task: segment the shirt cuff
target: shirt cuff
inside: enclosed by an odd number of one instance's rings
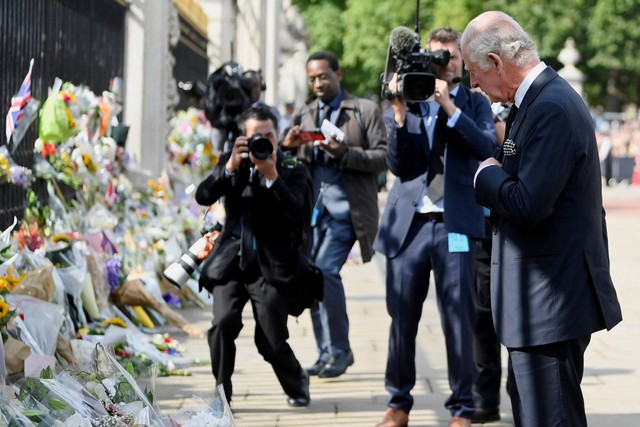
[[[474,183],[474,189],[476,186],[476,180],[480,172],[484,169],[491,166],[498,166],[494,164],[488,164],[478,168],[474,176],[473,185]]]
[[[453,115],[448,119],[447,124],[448,127],[453,128],[456,124],[461,114],[461,112],[460,108],[456,108],[456,109]]]

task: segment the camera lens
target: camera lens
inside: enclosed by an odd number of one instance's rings
[[[193,244],[186,253],[183,254],[180,259],[167,267],[163,273],[165,277],[169,282],[178,287],[182,287],[202,261],[202,260],[197,257],[198,253],[205,248],[207,241],[205,237],[202,237]]]
[[[266,160],[272,155],[273,151],[273,146],[270,140],[260,134],[254,134],[249,140],[249,150],[254,157],[259,160]]]

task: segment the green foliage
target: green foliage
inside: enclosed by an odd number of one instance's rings
[[[584,89],[592,105],[603,104],[608,98],[617,97],[619,103],[637,100],[640,83],[636,75],[640,69],[640,27],[635,19],[640,13],[640,0],[567,0],[560,2],[553,0],[540,0],[533,3],[527,0],[420,0],[420,31],[423,44],[430,29],[448,25],[462,32],[469,20],[485,10],[502,10],[514,16],[535,40],[542,59],[557,70],[562,67],[557,58],[567,39],[572,36],[582,59],[576,65],[585,75]],[[393,28],[402,25],[415,29],[416,3],[398,0],[306,0],[292,0],[302,11],[312,40],[310,51],[325,49],[332,51],[340,58],[344,72],[344,86],[353,93],[363,96],[379,95],[379,77],[385,65],[389,34]]]

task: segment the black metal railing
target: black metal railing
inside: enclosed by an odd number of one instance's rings
[[[4,122],[12,97],[18,90],[28,70],[30,59],[35,59],[32,75],[32,96],[44,103],[50,86],[56,77],[80,85],[85,85],[98,94],[107,89],[112,78],[123,75],[124,53],[124,31],[126,7],[116,0],[22,0],[0,2],[0,62],[0,118]],[[6,228],[16,216],[21,219],[26,204],[25,191],[8,184],[0,184],[0,229]],[[36,119],[21,143],[11,155],[17,164],[31,168],[33,164],[33,151],[38,123]],[[42,201],[46,202],[45,184],[39,180],[32,186]],[[73,198],[74,194],[69,187],[62,191],[65,197]],[[0,146],[7,143],[5,133],[0,134]]]
[[[0,64],[0,119],[4,121],[12,97],[18,90],[28,70],[30,59],[35,58],[32,76],[32,97],[43,103],[56,77],[80,85],[85,85],[97,94],[107,89],[112,78],[118,76],[123,77],[125,48],[125,20],[127,9],[124,2],[117,0],[22,0],[0,2]],[[174,48],[175,64],[173,74],[177,82],[206,82],[208,75],[207,36],[181,16],[180,21],[181,36],[178,45]],[[6,228],[16,215],[20,220],[26,207],[26,191],[9,184],[0,184],[0,229]],[[20,165],[32,168],[34,143],[37,136],[37,118],[26,134],[22,142],[12,154],[13,159]],[[45,182],[37,180],[32,187],[42,202],[46,204],[47,198]],[[198,104],[181,92],[179,110]],[[76,195],[71,188],[61,185],[64,198],[72,198]],[[5,133],[0,134],[0,146],[7,143]]]
[[[184,18],[180,16],[180,39],[178,44],[173,51],[175,62],[173,75],[177,82],[190,82],[195,86],[199,81],[203,86],[207,82],[208,74],[207,37],[199,31]],[[180,102],[176,109],[185,109],[191,106],[198,106],[197,101],[193,96],[189,96],[180,90]],[[193,92],[192,95],[198,95]]]

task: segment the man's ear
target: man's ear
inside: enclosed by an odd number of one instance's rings
[[[503,67],[503,63],[501,57],[495,53],[491,52],[487,53],[487,57],[490,62],[494,68],[498,69]]]

